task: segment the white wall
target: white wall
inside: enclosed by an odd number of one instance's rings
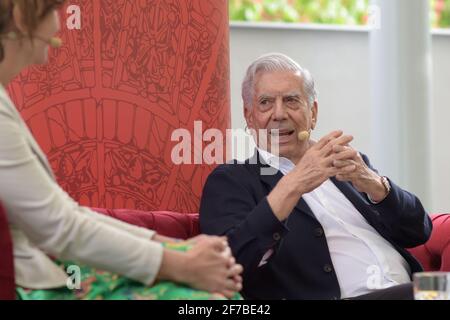
[[[313,73],[319,93],[319,120],[314,135],[317,139],[332,130],[340,129],[355,136],[354,146],[370,156],[372,152],[371,137],[370,100],[369,32],[364,29],[347,28],[309,27],[281,27],[277,28],[259,27],[245,27],[235,24],[231,28],[230,38],[231,48],[231,82],[232,124],[233,128],[243,128],[245,124],[242,113],[242,102],[240,96],[240,85],[247,66],[261,54],[277,51],[289,55]],[[447,141],[450,136],[450,109],[448,108],[450,99],[449,81],[450,77],[450,35],[433,35],[434,79],[433,94],[434,104],[432,112],[432,178],[432,201],[426,208],[431,212],[450,212],[450,141]],[[419,145],[416,152],[422,152]]]
[[[432,190],[433,198],[432,207],[435,212],[450,212],[450,58],[450,31],[445,34],[435,34],[432,41],[433,47],[433,92],[433,101],[431,121],[432,133],[431,131],[432,141],[432,148],[431,152],[432,164]]]

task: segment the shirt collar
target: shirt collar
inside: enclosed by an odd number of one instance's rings
[[[291,171],[295,166],[295,164],[290,160],[288,158],[275,156],[275,155],[269,152],[258,147],[257,146],[257,150],[261,158],[265,163],[274,168],[280,171],[285,175]]]

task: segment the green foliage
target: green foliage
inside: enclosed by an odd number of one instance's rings
[[[233,21],[252,21],[256,22],[263,21],[307,23],[334,24],[343,25],[363,25],[367,24],[368,18],[368,11],[370,0],[229,0],[230,12],[230,19]],[[446,28],[450,27],[450,0],[430,0],[430,16],[433,27]]]
[[[450,0],[431,0],[431,19],[433,27],[442,28],[450,28]]]

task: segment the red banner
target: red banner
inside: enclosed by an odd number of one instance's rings
[[[9,87],[11,95],[48,158],[60,184],[73,197],[84,205],[111,208],[127,208],[149,210],[170,210],[182,212],[197,212],[203,183],[213,167],[205,165],[174,165],[171,159],[171,151],[176,142],[170,142],[173,129],[184,128],[193,131],[194,121],[202,121],[203,129],[217,128],[224,132],[230,125],[228,13],[227,0],[70,0],[61,13],[63,47],[50,53],[50,63],[45,66],[35,66],[20,75]]]

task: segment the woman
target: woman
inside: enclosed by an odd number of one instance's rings
[[[0,199],[6,210],[11,228],[14,245],[14,262],[19,296],[23,298],[54,297],[80,298],[66,288],[67,274],[47,254],[67,262],[58,262],[67,266],[71,260],[82,264],[82,280],[89,281],[89,288],[100,290],[102,298],[160,298],[158,285],[148,288],[157,281],[168,280],[187,285],[200,290],[219,293],[229,298],[242,289],[241,266],[235,263],[224,238],[201,236],[187,242],[186,251],[172,250],[161,244],[169,240],[151,231],[133,226],[93,212],[87,208],[81,207],[64,192],[55,181],[48,162],[3,88],[28,65],[47,63],[49,42],[60,29],[57,10],[65,0],[0,0]],[[202,292],[168,283],[164,283],[171,288],[183,288],[184,297],[206,297]],[[99,298],[85,293],[82,298]],[[111,271],[97,273],[94,268]],[[136,294],[129,295],[130,290]]]

